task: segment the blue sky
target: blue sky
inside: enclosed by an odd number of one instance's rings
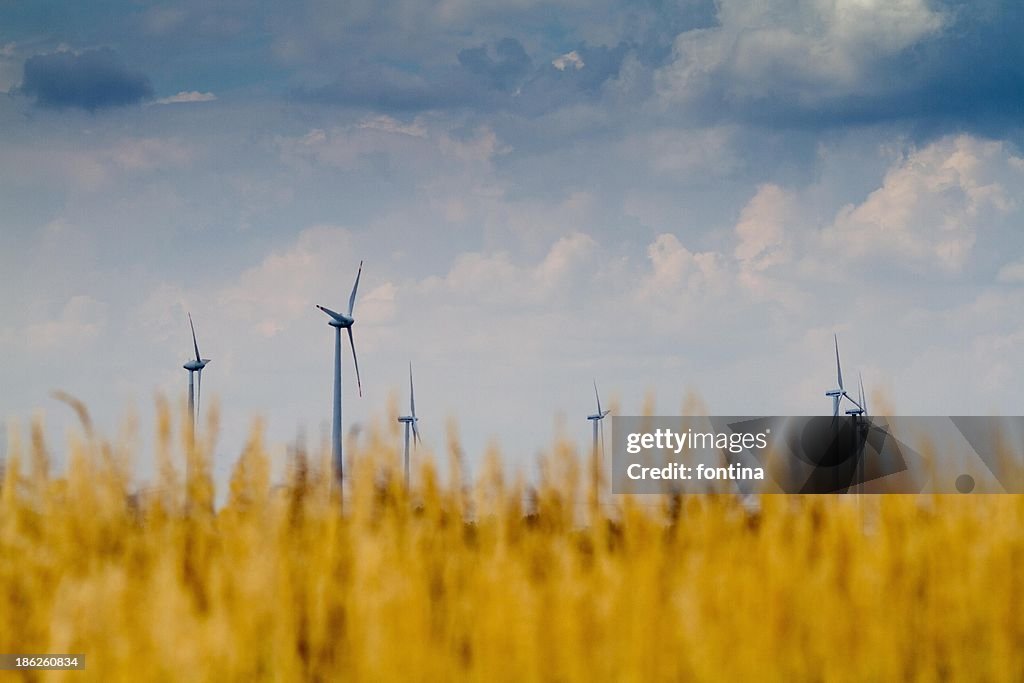
[[[621,413],[639,412],[646,391],[655,392],[659,413],[677,413],[692,390],[717,414],[801,414],[826,412],[832,379],[830,336],[838,331],[848,377],[861,370],[877,407],[904,414],[1019,413],[1024,271],[1021,126],[1024,91],[1024,8],[1013,2],[822,0],[621,3],[444,0],[440,2],[7,3],[0,6],[0,382],[0,415],[18,421],[42,411],[52,443],[62,443],[71,419],[48,394],[59,387],[84,399],[108,434],[134,409],[147,443],[156,391],[183,401],[189,343],[186,310],[193,313],[204,355],[213,358],[203,388],[222,405],[221,475],[239,451],[252,416],[265,416],[271,443],[283,444],[302,429],[315,441],[329,429],[332,333],[314,304],[343,308],[360,258],[366,261],[355,329],[366,396],[346,387],[346,423],[391,418],[389,397],[402,396],[407,362],[416,367],[418,403],[427,447],[443,448],[446,419],[456,418],[472,465],[493,437],[524,468],[558,429],[587,440],[592,378]]]

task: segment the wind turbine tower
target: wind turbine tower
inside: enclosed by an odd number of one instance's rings
[[[345,328],[351,346],[359,394],[361,398],[361,382],[357,357],[355,349],[352,328],[355,321],[353,317],[354,304],[361,274],[362,264],[361,260],[355,282],[350,295],[348,310],[348,314],[341,314],[322,306],[316,305],[319,309],[329,316],[328,324],[335,328],[334,380],[333,395],[332,456],[339,487],[343,477],[342,432],[342,407],[341,330]]]
[[[410,427],[415,441],[418,446],[420,439],[417,423],[418,419],[415,412],[415,406],[412,367],[410,362],[409,368],[410,386],[410,414],[406,416],[400,416],[397,421],[404,424],[404,467],[405,485],[408,490],[410,478]]]
[[[201,381],[202,371],[211,360],[201,358],[196,338],[193,321],[189,312],[188,316],[194,344],[195,360],[190,360],[183,365],[184,369],[189,370],[189,392],[188,396],[193,438],[195,434],[195,426],[197,419],[197,407],[201,402]],[[198,397],[195,390],[194,381],[195,375],[198,375]]]

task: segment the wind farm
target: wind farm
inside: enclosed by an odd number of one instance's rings
[[[209,457],[194,435],[201,404],[201,374],[211,361],[203,357],[190,313],[189,411],[176,445],[171,429],[161,430],[157,452],[163,458],[156,481],[143,495],[131,489],[129,470],[92,429],[73,444],[67,473],[55,475],[47,470],[45,440],[38,436],[6,463],[0,497],[0,550],[44,542],[49,553],[0,554],[0,581],[17,589],[0,591],[0,647],[82,649],[101,676],[174,677],[182,657],[162,642],[187,643],[191,668],[217,680],[326,680],[342,671],[358,679],[389,680],[523,677],[543,671],[566,680],[618,679],[643,669],[656,679],[755,678],[770,660],[791,679],[809,671],[803,657],[777,659],[794,638],[821,645],[816,666],[843,667],[867,678],[933,670],[903,651],[912,645],[900,623],[884,619],[871,626],[879,643],[904,642],[879,658],[836,651],[832,644],[854,632],[834,614],[852,612],[861,626],[876,609],[914,610],[923,600],[904,589],[906,571],[928,577],[928,588],[975,602],[975,611],[914,629],[912,646],[967,636],[979,623],[1012,619],[1006,601],[975,597],[1018,580],[1009,563],[980,563],[974,570],[924,562],[919,545],[904,542],[907,528],[917,529],[932,550],[967,543],[994,557],[1021,545],[1015,524],[1024,514],[1019,496],[993,496],[968,505],[965,498],[929,497],[927,515],[914,497],[885,497],[868,525],[866,505],[841,505],[833,496],[756,495],[730,489],[694,495],[607,495],[604,420],[614,412],[593,379],[588,449],[581,433],[540,456],[541,480],[506,478],[500,459],[473,473],[461,469],[462,450],[457,437],[448,436],[449,477],[441,473],[434,452],[422,447],[412,361],[408,366],[408,409],[388,416],[389,429],[402,428],[400,445],[368,428],[367,438],[352,438],[342,461],[342,329],[348,337],[359,396],[363,395],[353,335],[362,268],[360,261],[344,314],[318,304],[334,331],[333,367],[318,357],[320,375],[332,370],[332,440],[320,455],[296,444],[281,484],[271,485],[271,452],[256,430],[234,467],[223,505],[192,505],[194,497],[213,487]],[[863,374],[857,374],[857,397],[846,388],[838,342],[833,334],[836,388],[826,391],[833,423],[869,419]],[[992,678],[1008,678],[1024,661],[1015,647],[1024,624],[992,636],[1001,655],[989,664]],[[182,487],[169,452],[201,465]],[[974,666],[950,656],[943,670],[966,676]],[[787,629],[764,626],[773,609],[786,611]],[[138,611],[138,595],[152,596],[154,609]],[[815,609],[805,611],[801,597],[813,593]],[[231,346],[221,337],[216,356],[228,355]],[[589,476],[576,476],[589,451]],[[90,615],[90,629],[73,616],[81,611]],[[417,375],[429,375],[430,364],[417,361]],[[74,402],[84,424],[89,424],[86,406]],[[46,525],[35,524],[39,510],[48,510]],[[224,652],[245,650],[249,658],[226,657]],[[172,422],[165,404],[159,420]],[[762,634],[737,640],[735,632]]]
[[[1008,681],[1024,680],[1024,417],[1019,414],[1024,334],[1024,6],[1009,0],[694,0],[682,2],[343,2],[53,1],[0,3],[0,682],[437,682]]]

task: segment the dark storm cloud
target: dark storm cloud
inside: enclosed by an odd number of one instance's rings
[[[1024,120],[1024,40],[1024,2],[956,2],[933,3],[929,5],[946,18],[942,29],[893,54],[883,55],[869,61],[856,81],[828,92],[834,86],[804,82],[786,68],[779,68],[758,84],[757,95],[747,92],[744,84],[731,69],[729,59],[710,72],[709,84],[682,108],[702,121],[732,120],[780,129],[837,128],[891,122],[904,122],[927,137],[957,130],[967,130],[997,137],[1019,128]]]
[[[30,57],[24,64],[23,79],[18,91],[33,98],[39,106],[56,109],[76,107],[92,111],[102,108],[134,104],[153,96],[153,90],[147,77],[142,73],[128,67],[111,48],[98,48],[77,53],[62,51]]]
[[[910,110],[927,122],[959,124],[988,134],[993,134],[1024,123],[1024,42],[1020,39],[1024,31],[1024,4],[1017,2],[989,4],[989,10],[997,6],[999,11],[985,11],[986,3],[966,4],[958,3],[948,5],[948,11],[956,17],[956,24],[933,43],[928,45],[918,54],[908,54],[897,68],[913,69],[915,59],[924,63],[917,86],[895,94],[889,104],[892,110]]]
[[[715,0],[597,0],[588,4],[569,0],[541,5],[504,0],[480,3],[444,3],[434,0],[423,2],[317,4],[315,13],[291,10],[270,20],[275,43],[297,69],[292,94],[296,99],[354,107],[378,108],[396,113],[427,110],[467,109],[483,114],[506,110],[530,116],[599,96],[602,85],[618,71],[628,51],[648,73],[671,57],[672,40],[681,32],[715,25]],[[584,60],[585,68],[557,71],[550,61],[575,49]]]

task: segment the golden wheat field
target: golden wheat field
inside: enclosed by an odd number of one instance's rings
[[[462,475],[454,431],[438,468],[424,457],[408,493],[401,482],[396,441],[384,430],[373,430],[345,453],[350,464],[343,496],[332,490],[326,456],[292,452],[284,485],[271,486],[270,457],[257,425],[236,463],[225,504],[214,511],[209,469],[212,436],[193,445],[176,431],[166,408],[159,419],[158,480],[142,494],[132,493],[134,459],[130,439],[107,441],[84,432],[69,445],[67,471],[54,475],[39,428],[12,442],[0,497],[0,653],[85,653],[85,671],[0,673],[0,679],[111,681],[470,680],[488,681],[809,680],[1019,680],[1024,674],[1024,535],[1024,500],[1018,496],[881,496],[859,501],[826,496],[764,496],[759,513],[749,513],[731,496],[597,498],[588,485],[587,462],[571,443],[556,443],[542,464],[540,481],[530,487],[507,478],[495,452],[472,481]]]

